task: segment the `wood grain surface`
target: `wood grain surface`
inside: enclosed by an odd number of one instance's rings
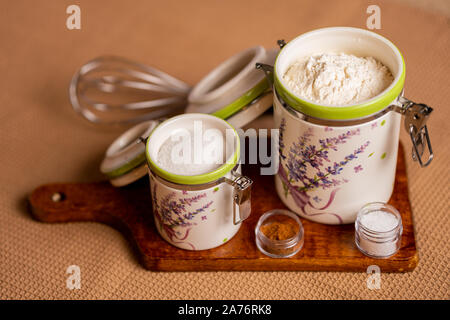
[[[378,265],[383,272],[404,272],[413,270],[418,262],[411,209],[408,193],[403,147],[400,144],[394,192],[389,203],[398,209],[401,214],[404,227],[400,251],[390,259],[375,259],[367,257],[358,251],[354,242],[354,225],[331,226],[315,223],[305,219],[301,219],[304,226],[305,240],[303,249],[292,258],[278,259],[270,258],[259,252],[255,244],[254,229],[259,217],[266,211],[277,208],[286,208],[276,194],[273,176],[260,176],[258,165],[243,165],[243,173],[254,180],[252,195],[252,214],[242,225],[235,237],[225,244],[217,248],[203,251],[187,251],[171,246],[160,237],[154,225],[148,179],[145,178],[129,186],[121,188],[112,187],[108,182],[86,183],[63,183],[43,185],[34,190],[29,199],[32,214],[37,220],[50,223],[93,221],[110,225],[121,231],[134,245],[139,258],[146,269],[157,271],[293,271],[349,271],[366,272],[368,265]],[[53,198],[59,193],[60,199]]]

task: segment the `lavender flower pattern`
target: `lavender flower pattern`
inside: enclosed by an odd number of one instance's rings
[[[191,243],[183,241],[188,237],[191,228],[197,224],[192,221],[197,214],[204,213],[213,203],[213,201],[208,202],[204,205],[196,209],[189,211],[193,204],[194,204],[206,197],[206,192],[190,197],[176,198],[176,193],[172,192],[166,195],[158,202],[156,194],[157,185],[153,185],[152,199],[154,212],[158,226],[161,232],[165,232],[170,240],[175,243],[186,243],[194,250],[196,249]],[[187,228],[186,229],[183,235],[180,231],[175,231],[175,227]]]
[[[319,139],[319,146],[311,144],[311,140],[314,135],[312,128],[308,128],[287,150],[283,140],[286,126],[286,122],[283,117],[280,124],[279,139],[280,161],[278,175],[282,182],[286,198],[289,193],[296,204],[306,216],[313,216],[325,214],[329,214],[335,216],[341,224],[343,221],[339,215],[334,213],[324,212],[332,203],[338,190],[340,185],[348,182],[346,178],[340,179],[337,177],[348,163],[358,158],[366,149],[370,143],[369,140],[338,162],[331,162],[329,156],[330,152],[338,150],[338,146],[344,144],[353,137],[360,134],[360,129],[349,130],[334,137]],[[324,207],[317,207],[311,203],[310,196],[306,193],[319,188],[324,190],[332,189],[329,199]],[[310,213],[306,211],[306,206],[320,211],[318,212]],[[362,167],[358,165],[358,170],[361,171]],[[282,168],[284,163],[286,168]],[[314,196],[313,200],[317,201]]]

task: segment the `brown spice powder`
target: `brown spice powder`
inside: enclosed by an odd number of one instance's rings
[[[272,240],[286,240],[293,237],[297,234],[299,230],[299,226],[297,222],[292,218],[288,216],[284,215],[275,215],[268,218],[265,222],[260,228],[260,231],[268,238]]]

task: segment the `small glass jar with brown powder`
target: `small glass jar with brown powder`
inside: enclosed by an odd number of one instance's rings
[[[300,220],[296,214],[287,210],[277,209],[266,212],[261,216],[255,229],[256,245],[261,252],[273,258],[285,258],[290,257],[299,252],[303,245],[303,240],[304,232],[302,224]]]

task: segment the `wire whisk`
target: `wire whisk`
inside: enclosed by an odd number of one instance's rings
[[[191,89],[189,85],[157,69],[122,58],[111,56],[104,56],[91,60],[81,67],[74,75],[70,83],[69,92],[70,99],[73,109],[84,118],[92,123],[108,125],[129,125],[152,119],[158,119],[172,115],[182,113],[187,104],[187,97]]]

